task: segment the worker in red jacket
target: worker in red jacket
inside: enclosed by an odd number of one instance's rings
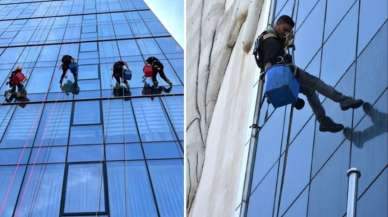
[[[10,87],[11,89],[7,91],[8,93],[6,97],[6,101],[9,102],[10,102],[15,98],[19,96],[21,97],[25,97],[26,93],[25,88],[23,83],[26,79],[25,75],[22,72],[22,68],[18,67],[13,71],[12,71],[8,81],[7,83]]]

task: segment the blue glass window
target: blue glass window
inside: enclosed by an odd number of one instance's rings
[[[119,41],[117,42],[121,57],[126,60],[131,61],[143,61],[140,51],[135,41],[136,40],[127,40],[123,41]]]
[[[79,101],[74,103],[74,114],[73,123],[74,125],[89,124],[99,124],[101,123],[100,116],[100,102],[98,101]]]
[[[337,216],[341,216],[345,213],[346,209],[347,189],[347,177],[346,172],[348,168],[349,160],[349,144],[347,143],[341,146],[313,180],[311,184],[310,194],[309,199],[309,213],[308,217],[318,217]],[[325,210],[324,212],[321,210]]]
[[[345,15],[352,5],[356,2],[355,0],[341,1],[340,2],[333,0],[327,0],[326,24],[325,29],[325,40],[333,30],[339,23],[340,21]],[[350,33],[348,34],[352,34],[354,33]]]
[[[129,101],[115,100],[110,100],[108,101],[103,101],[104,127],[105,125],[105,139],[106,143],[115,143],[134,142],[138,142],[139,138],[136,126],[133,115],[132,109]]]
[[[103,152],[103,147],[100,145],[89,145],[87,146],[73,146],[69,147],[68,156],[68,162],[76,162],[95,161],[99,161],[103,160],[104,155]]]
[[[273,133],[275,131],[279,132],[283,127],[283,122],[285,113],[283,109],[279,109],[275,111],[275,112],[266,123],[261,130],[258,143],[257,150],[252,184],[252,188],[254,188],[271,168],[279,157],[281,149],[282,140],[281,136],[274,138]]]
[[[325,1],[320,1],[313,10],[306,21],[304,22],[302,26],[298,27],[295,37],[295,44],[297,48],[295,51],[295,60],[297,65],[302,68],[305,68],[310,60],[312,59],[314,55],[322,45],[322,39],[324,19],[325,5]],[[314,34],[311,33],[314,32]]]
[[[138,39],[137,41],[141,51],[145,56],[156,55],[161,54],[161,50],[160,49],[155,41],[156,40],[150,39]]]
[[[55,165],[39,165],[29,166],[21,192],[15,212],[15,216],[31,216],[35,217],[42,216],[54,216],[58,215],[60,208],[61,192],[63,180],[63,174],[64,168],[63,164],[57,164]]]
[[[68,167],[68,173],[66,189],[64,213],[69,213],[105,212],[105,204],[104,183],[102,173],[103,171],[102,164],[70,164]]]
[[[277,173],[277,166],[275,166],[268,174],[258,187],[252,188],[252,192],[250,196],[248,211],[247,215],[248,217],[267,216],[272,216],[273,210],[273,206],[275,194]]]
[[[0,149],[0,165],[6,165],[23,164],[27,164],[28,158],[31,150],[28,148],[23,148],[21,149]]]
[[[66,154],[66,147],[39,147],[37,148],[33,148],[30,160],[30,164],[50,163],[61,163],[65,162]]]
[[[100,80],[96,79],[90,79],[86,80],[80,80],[78,81],[78,85],[80,89],[81,92],[89,91],[94,90],[99,90],[100,88]]]
[[[355,58],[356,39],[357,33],[357,19],[358,5],[356,4],[341,22],[338,27],[328,40],[324,46],[323,49],[322,70],[321,75],[322,79],[327,83],[333,86],[339,79],[350,65],[351,65]],[[341,45],[341,49],[338,49],[338,45]]]
[[[79,74],[78,78],[81,79],[98,79],[98,65],[80,65],[79,68]]]
[[[156,209],[149,179],[146,167],[143,161],[133,162],[116,162],[107,164],[108,172],[107,170],[108,177],[109,191],[110,213],[110,217],[136,216],[157,217],[158,215]],[[183,208],[182,203],[180,203],[180,207]],[[183,216],[181,212],[179,216]],[[184,196],[182,192],[181,197]],[[183,179],[180,180],[182,183]]]
[[[385,48],[388,46],[388,22],[386,22],[383,27],[376,35],[373,39],[363,51],[358,58],[357,65],[357,70],[356,83],[355,94],[356,98],[360,98],[367,102],[371,103],[375,102],[378,97],[386,90],[388,82],[388,74],[386,73],[388,70],[388,66],[387,62],[388,56],[388,49]],[[355,122],[357,123],[360,119],[365,113],[360,108],[355,111]],[[383,112],[387,112],[387,110],[380,110]]]
[[[4,208],[2,208],[2,217],[12,217],[18,194],[25,170],[25,166],[0,166],[0,197]]]
[[[86,43],[81,43],[80,47],[80,51],[82,52],[97,51],[97,43],[95,42],[90,42]]]
[[[90,126],[73,126],[71,129],[71,133],[70,144],[76,145],[89,144],[102,144],[103,139],[102,136],[102,130],[101,126],[97,125],[92,125]]]
[[[31,146],[34,139],[36,130],[38,126],[40,117],[42,110],[42,105],[31,104],[23,108],[18,107],[15,112],[4,136],[1,142],[0,147],[24,147]]]
[[[375,33],[376,33],[379,28],[385,28],[385,32],[388,28],[387,20],[388,18],[388,2],[379,0],[369,0],[367,1],[361,1],[360,16],[359,43],[359,47],[358,51],[361,52],[362,50],[370,40]],[[381,26],[385,22],[384,27]],[[373,12],[373,15],[370,14]]]
[[[284,180],[283,189],[280,208],[280,214],[284,213],[291,204],[296,197],[303,189],[309,182],[310,178],[310,171],[312,154],[314,131],[314,121],[310,120],[302,132],[298,136],[291,144],[289,148],[286,168]]]
[[[146,142],[151,141],[167,141],[176,140],[175,136],[173,135],[171,127],[168,122],[161,107],[160,100],[142,99],[132,99],[136,119],[138,127],[142,141]]]
[[[34,68],[30,77],[28,81],[27,90],[28,94],[35,93],[44,93],[48,91],[49,86],[52,75],[55,69],[51,68]]]
[[[365,195],[364,195],[359,199],[357,209],[357,217],[383,216],[388,216],[388,211],[387,207],[388,201],[388,172],[387,167],[378,178],[368,190]]]
[[[179,143],[175,142],[155,142],[151,143],[143,143],[144,150],[146,158],[149,159],[174,158],[178,158],[182,157],[182,154],[179,145]]]
[[[157,201],[159,205],[160,217],[179,217],[183,215],[183,179],[183,164],[181,160],[154,160],[152,161],[148,161],[151,179],[154,184],[155,192]],[[170,186],[176,186],[172,190]]]
[[[105,147],[107,160],[139,160],[144,159],[142,149],[140,143],[130,143],[128,144],[112,144],[108,145]]]
[[[178,138],[183,141],[184,127],[183,122],[184,122],[182,114],[184,113],[183,108],[183,97],[175,96],[177,97],[163,97],[162,100],[167,110],[167,112],[177,134],[178,134]]]

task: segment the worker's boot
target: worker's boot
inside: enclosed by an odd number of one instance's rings
[[[322,132],[338,132],[342,130],[343,130],[344,126],[341,124],[336,123],[330,118],[326,116],[320,120],[319,121],[320,124],[319,129]]]
[[[363,104],[363,101],[360,99],[356,99],[358,100],[349,97],[344,100],[340,102],[340,106],[343,111],[350,109],[348,108],[353,108],[355,109],[359,107]]]

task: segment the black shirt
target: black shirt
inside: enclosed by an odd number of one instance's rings
[[[278,57],[280,56],[283,57],[285,56],[285,52],[283,42],[280,38],[274,37],[270,37],[268,38],[263,40],[262,50],[263,52],[263,60],[264,66],[268,63],[274,64],[278,62],[279,61]]]

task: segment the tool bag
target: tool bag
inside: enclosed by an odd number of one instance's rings
[[[147,63],[146,63],[143,68],[144,76],[147,77],[152,77],[154,72],[153,73],[153,68],[151,64]]]
[[[298,81],[295,77],[292,71],[288,65],[278,64],[280,65],[274,65],[267,69],[266,73],[264,93],[264,96],[267,97],[268,102],[272,104],[276,108],[289,104],[297,102],[300,85]]]

